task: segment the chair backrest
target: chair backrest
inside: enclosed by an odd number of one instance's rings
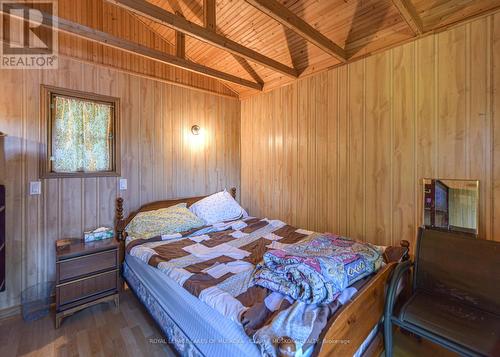
[[[481,239],[473,238],[463,233],[420,228],[415,261],[414,284],[415,289],[422,289],[435,294],[451,296],[462,301],[467,304],[473,305],[483,310],[495,313],[500,315],[500,242],[489,241]]]

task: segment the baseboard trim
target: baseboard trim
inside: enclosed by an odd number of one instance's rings
[[[16,306],[8,307],[9,308],[0,309],[0,320],[13,317],[16,316],[20,316],[21,314],[21,305],[14,305]]]
[[[21,317],[22,312],[21,308],[22,308],[21,304],[19,304],[14,306],[2,309],[0,309],[0,320],[13,317],[15,316],[19,316]],[[55,294],[50,296],[50,300],[51,298],[50,306],[50,310],[51,312],[55,310]]]

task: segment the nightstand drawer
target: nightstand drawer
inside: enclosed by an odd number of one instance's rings
[[[115,269],[117,266],[117,257],[118,251],[116,250],[111,250],[83,256],[68,259],[57,262],[57,266],[59,279],[59,282],[63,282],[70,279],[73,279],[109,269]]]
[[[118,271],[116,270],[107,272],[63,284],[57,286],[57,305],[63,307],[63,305],[67,304],[96,295],[107,292],[116,292],[117,288]]]

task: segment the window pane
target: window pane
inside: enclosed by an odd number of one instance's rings
[[[91,102],[74,98],[56,96],[53,101],[55,113],[53,125],[52,162],[52,170],[56,172],[89,172],[108,171],[112,170],[112,134],[113,125],[112,121],[113,109],[110,104]]]

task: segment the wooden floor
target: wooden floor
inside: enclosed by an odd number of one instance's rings
[[[153,321],[143,307],[129,290],[121,294],[120,307],[118,311],[112,303],[104,303],[79,312],[65,319],[58,331],[54,327],[54,312],[41,320],[29,323],[17,317],[0,321],[0,356],[4,357],[17,356],[38,356],[42,357],[63,356],[117,356],[121,357],[152,356],[176,356],[169,346],[163,343],[152,343],[163,337]],[[414,337],[396,333],[395,338],[395,357],[424,356],[428,357],[439,356],[455,356],[455,355],[426,341],[418,341]]]
[[[57,331],[54,327],[54,312],[41,320],[29,323],[19,318],[12,318],[0,321],[0,357],[21,356],[38,356],[42,357],[61,356],[117,356],[121,357],[152,356],[176,356],[166,344],[149,342],[153,339],[164,338],[146,311],[132,293],[128,290],[120,295],[120,310],[116,309],[113,303],[103,303],[79,312],[63,320],[61,327]]]
[[[411,335],[404,334],[399,331],[395,333],[394,340],[394,357],[418,357],[422,356],[429,357],[458,357],[459,355],[452,352],[426,340],[422,339],[418,339]],[[386,356],[383,352],[381,356],[382,357]]]

